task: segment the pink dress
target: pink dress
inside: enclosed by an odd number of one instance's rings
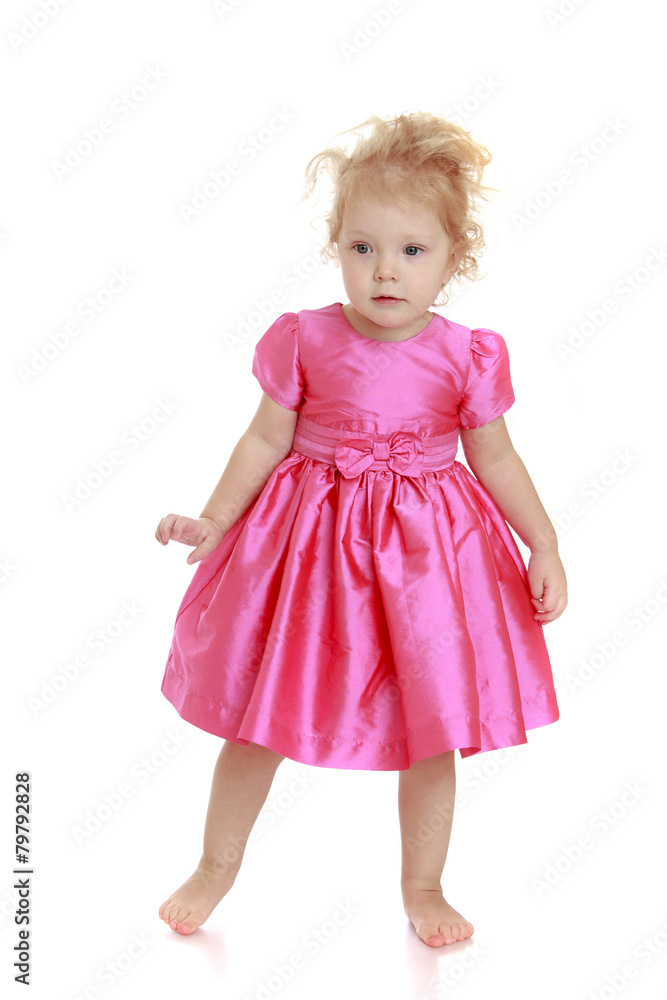
[[[263,390],[282,406],[299,412],[293,447],[215,551],[199,563],[180,605],[161,690],[185,721],[237,744],[258,743],[298,762],[325,767],[370,770],[406,770],[415,761],[457,748],[461,757],[527,742],[526,731],[558,720],[559,714],[542,624],[534,620],[525,565],[513,535],[492,498],[464,465],[455,460],[460,427],[477,428],[502,414],[515,402],[504,338],[489,329],[468,329],[436,314],[420,334],[402,342],[376,341],[354,330],[339,302],[323,308],[281,315],[256,344],[252,370]]]

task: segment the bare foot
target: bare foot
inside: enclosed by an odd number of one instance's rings
[[[236,870],[225,869],[220,871],[208,869],[200,863],[193,875],[170,896],[159,908],[159,917],[173,929],[184,935],[191,934],[206,921],[216,906],[229,890],[237,874]]]
[[[420,889],[403,887],[404,909],[421,940],[431,947],[436,947],[464,940],[472,936],[474,928],[467,920],[444,900],[442,888]]]

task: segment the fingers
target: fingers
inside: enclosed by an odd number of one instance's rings
[[[188,517],[175,514],[169,514],[161,520],[155,533],[155,538],[165,546],[170,539],[186,544],[195,545],[202,539],[203,527],[198,521]]]
[[[534,598],[532,599],[537,610],[533,617],[536,621],[547,622],[556,620],[563,612],[567,604],[567,595],[559,594],[553,602],[547,598],[543,601]]]
[[[161,544],[166,545],[172,536],[172,529],[179,515],[174,514],[170,514],[161,519],[156,530],[155,535],[156,538]]]
[[[558,619],[567,605],[567,583],[560,559],[556,553],[546,553],[532,552],[528,567],[528,580],[534,620],[545,623]]]
[[[169,514],[161,520],[154,535],[160,543],[165,545],[171,540],[196,547],[188,556],[186,562],[191,565],[198,562],[209,554],[218,546],[224,533],[215,522],[208,518],[201,520],[175,514]]]
[[[193,564],[203,559],[215,550],[221,542],[223,535],[219,529],[215,531],[209,531],[206,527],[202,527],[201,540],[195,549],[191,552],[187,558],[188,564]]]
[[[567,603],[567,599],[566,594],[562,593],[559,587],[555,585],[545,581],[541,597],[530,597],[535,611],[533,616],[536,621],[547,622],[553,621],[561,615],[564,610]]]
[[[213,550],[214,546],[211,544],[207,544],[204,542],[197,546],[188,556],[186,562],[191,565],[206,557]]]
[[[205,535],[188,556],[186,560],[188,564],[192,564],[198,562],[212,551],[215,546],[210,536]]]

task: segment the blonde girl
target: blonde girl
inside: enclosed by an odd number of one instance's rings
[[[263,393],[254,417],[234,448],[222,476],[198,519],[169,513],[157,526],[156,539],[194,546],[187,562],[199,563],[179,608],[161,690],[183,719],[224,740],[214,771],[201,858],[194,874],[159,907],[160,918],[181,935],[195,932],[230,889],[240,868],[245,845],[283,758],[318,767],[397,771],[402,856],[401,885],[405,912],[423,943],[436,948],[472,936],[474,925],[444,898],[441,880],[450,838],[455,791],[455,759],[527,742],[527,730],[555,722],[559,715],[543,626],[561,616],[568,598],[555,532],[508,433],[503,415],[514,401],[507,346],[501,334],[484,326],[466,327],[430,310],[454,278],[476,279],[484,241],[475,211],[490,153],[463,129],[432,114],[413,113],[386,120],[373,116],[357,128],[354,149],[335,147],[316,155],[306,170],[308,195],[324,170],[334,182],[324,257],[337,260],[348,301],[280,315],[256,343],[252,367]],[[531,551],[526,568],[510,527]],[[468,466],[455,459],[460,441]]]

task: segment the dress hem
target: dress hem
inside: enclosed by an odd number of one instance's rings
[[[559,709],[551,698],[524,705],[522,719],[498,719],[486,723],[468,716],[454,716],[433,721],[404,737],[393,740],[376,741],[371,745],[368,740],[343,739],[300,733],[286,726],[277,718],[256,715],[250,710],[236,710],[221,705],[208,697],[190,689],[180,676],[167,668],[160,690],[183,720],[210,734],[243,746],[251,742],[264,746],[285,757],[309,766],[370,771],[406,770],[417,761],[457,749],[461,758],[527,743],[527,731],[553,723],[559,719]],[[240,722],[233,716],[243,716]]]

